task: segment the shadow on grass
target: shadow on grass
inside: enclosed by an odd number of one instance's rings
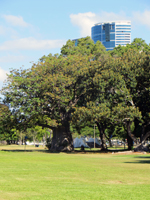
[[[127,149],[123,150],[125,149],[119,149],[121,150],[117,149],[109,150],[110,149],[104,150],[100,150],[102,149],[94,150],[90,149],[88,150],[83,150],[85,151],[79,150],[75,150],[72,152],[65,152],[68,153],[113,153],[122,152],[129,151]]]
[[[150,159],[150,154],[149,156],[145,155],[147,156],[144,155],[142,156],[137,156],[134,158],[145,159]]]
[[[146,156],[142,155],[144,156],[137,156],[133,158],[138,159],[142,159],[140,160],[135,160],[135,162],[126,162],[124,163],[129,163],[142,164],[150,164],[150,156]]]
[[[139,164],[150,164],[150,160],[137,160],[134,162],[124,162],[129,164],[130,163],[134,164],[132,163]]]
[[[75,154],[82,153],[80,154],[93,153],[91,154],[96,153],[114,153],[128,151],[127,149],[123,149],[117,150],[119,149],[107,150],[99,150],[101,149],[95,150],[90,149],[88,150],[82,150],[84,151],[80,150],[75,150],[70,152],[68,151],[62,151],[64,152],[60,151],[52,151],[44,149],[40,150],[42,149],[32,149],[34,150],[30,149],[32,150],[26,149],[3,149],[0,151],[13,152],[34,152],[49,153],[62,153],[71,154]]]
[[[138,163],[143,164],[150,164],[150,160],[139,160]]]

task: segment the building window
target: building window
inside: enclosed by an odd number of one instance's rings
[[[114,30],[115,26],[113,25],[109,25],[110,30]]]

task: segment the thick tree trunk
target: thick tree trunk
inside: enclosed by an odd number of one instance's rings
[[[145,133],[145,128],[144,130],[143,128],[142,132],[141,136],[142,135],[140,139],[140,144],[136,146],[137,147],[133,150],[136,152],[140,152],[138,151],[142,152],[141,151],[149,152],[149,146],[144,144],[146,143],[145,142],[148,137],[150,137],[150,131],[149,131]]]
[[[59,126],[53,129],[53,136],[50,150],[55,151],[72,151],[74,149],[73,144],[72,134],[71,134],[70,130],[70,126],[68,122],[64,122],[62,126]]]
[[[96,122],[97,125],[100,133],[101,143],[102,143],[101,146],[101,150],[106,150],[107,148],[106,141],[105,140],[105,136],[104,129],[101,123],[101,126],[100,123]]]
[[[132,122],[128,121],[126,122],[127,130],[127,137],[128,145],[128,149],[131,150],[133,149],[133,141],[135,142],[136,146],[134,149],[135,152],[144,151],[149,151],[149,147],[144,145],[145,141],[150,135],[150,131],[148,131],[145,135],[145,130],[143,127],[142,132],[140,139],[140,142],[138,141],[136,137],[132,133],[130,129],[131,123]]]
[[[127,140],[128,146],[128,150],[132,150],[133,148],[133,140],[127,133]]]
[[[140,143],[139,145],[134,148],[134,152],[141,152],[146,151],[144,152],[149,152],[149,146],[143,145],[145,144]]]

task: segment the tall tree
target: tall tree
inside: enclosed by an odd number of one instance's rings
[[[73,150],[72,136],[70,130],[70,124],[71,114],[74,110],[74,108],[78,103],[83,101],[82,99],[87,92],[92,90],[91,86],[90,76],[91,78],[90,70],[92,67],[92,62],[89,61],[89,57],[85,56],[74,55],[65,57],[61,56],[51,56],[47,57],[44,61],[33,65],[31,69],[27,70],[13,70],[8,77],[7,85],[3,89],[3,95],[5,95],[5,102],[9,103],[13,110],[13,114],[17,117],[18,121],[18,128],[23,128],[25,130],[30,127],[36,125],[49,128],[53,130],[53,136],[51,150]]]
[[[129,91],[131,98],[132,96],[132,101],[130,101],[130,106],[137,108],[141,112],[142,116],[142,122],[140,119],[140,121],[135,117],[134,121],[135,125],[135,129],[131,135],[130,125],[131,127],[131,121],[126,122],[127,128],[127,130],[130,136],[135,143],[139,143],[136,137],[140,137],[140,144],[138,145],[142,146],[142,145],[150,134],[150,126],[149,128],[150,120],[150,103],[149,99],[150,95],[150,91],[149,84],[150,76],[149,72],[150,68],[150,57],[148,53],[143,50],[144,51],[139,51],[139,49],[138,48],[128,49],[129,50],[123,54],[120,58],[115,58],[118,62],[118,67],[115,69],[114,67],[115,72],[119,70],[121,75],[122,75],[125,82],[125,84]],[[140,126],[140,123],[142,123],[142,129],[143,129],[140,134],[138,130]]]
[[[1,141],[5,140],[9,145],[13,140],[13,142],[17,140],[17,136],[14,132],[13,129],[15,122],[14,118],[10,111],[8,106],[4,104],[1,104],[0,102],[0,139]]]
[[[129,120],[132,122],[136,116],[139,120],[141,118],[141,114],[138,109],[131,105],[132,100],[132,96],[131,96],[129,91],[126,86],[126,84],[120,72],[115,70],[118,69],[118,61],[114,58],[109,58],[105,64],[103,65],[97,63],[95,73],[93,77],[93,88],[96,92],[91,97],[89,102],[88,98],[86,105],[81,107],[77,108],[73,116],[73,122],[78,129],[86,124],[90,119],[91,123],[96,123],[98,127],[100,133],[100,137],[102,142],[102,149],[106,149],[105,139],[106,133],[105,135],[105,131],[109,125],[114,126],[118,124],[124,123]]]

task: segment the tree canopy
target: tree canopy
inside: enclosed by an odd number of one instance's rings
[[[149,46],[142,39],[135,39],[132,44],[125,47],[120,46],[116,48],[111,52],[106,52],[105,47],[99,42],[95,43],[88,37],[77,40],[79,41],[76,47],[74,41],[68,40],[66,44],[62,47],[60,55],[54,55],[50,54],[39,59],[39,62],[27,70],[12,70],[9,75],[5,86],[2,91],[4,97],[4,103],[7,103],[11,109],[11,113],[16,124],[17,130],[26,130],[35,126],[39,126],[53,130],[53,136],[51,150],[73,150],[72,135],[70,129],[70,123],[80,132],[82,128],[90,124],[96,123],[99,130],[102,143],[102,148],[106,149],[105,137],[111,138],[111,130],[107,136],[106,132],[111,126],[113,130],[117,126],[124,126],[127,132],[128,139],[132,148],[132,141],[138,143],[137,136],[141,138],[140,145],[144,142],[146,138],[150,136],[149,128],[150,118],[150,89],[149,85],[150,75],[150,63]],[[131,128],[133,122],[135,127],[132,133]],[[141,127],[141,133],[139,134],[139,127]]]
[[[72,55],[76,55],[81,54],[79,55],[87,56],[92,55],[93,58],[98,59],[101,55],[106,54],[106,49],[102,44],[100,41],[97,41],[95,45],[94,42],[90,37],[84,37],[86,38],[82,38],[78,39],[77,45],[75,47],[75,41],[70,40],[69,39],[66,43],[61,49],[61,54],[65,56]]]

